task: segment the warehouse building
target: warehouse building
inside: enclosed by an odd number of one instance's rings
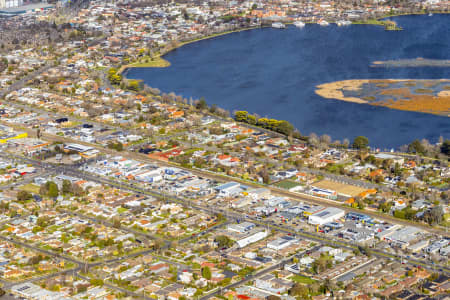
[[[308,219],[308,223],[315,225],[322,225],[333,222],[345,216],[345,211],[341,209],[333,207],[328,207],[309,216]]]
[[[243,248],[250,244],[254,243],[263,239],[268,236],[268,232],[266,231],[261,231],[247,237],[236,242],[238,243],[239,248]]]

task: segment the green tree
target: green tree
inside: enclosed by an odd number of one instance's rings
[[[43,227],[47,227],[48,223],[48,219],[45,217],[40,217],[36,220],[36,224],[39,226],[45,228]]]
[[[247,122],[248,114],[248,112],[246,111],[236,111],[234,117],[237,122]]]
[[[280,121],[279,121],[275,129],[276,131],[286,135],[291,135],[294,130],[294,128],[292,124],[287,121],[283,120],[282,120]]]
[[[296,283],[289,291],[289,295],[296,297],[298,297],[301,299],[308,299],[309,294],[309,290],[308,289],[304,284]]]
[[[206,266],[202,268],[202,277],[208,280],[210,280],[212,276],[212,274],[210,268],[207,266]]]
[[[138,80],[130,80],[128,83],[128,89],[138,92],[137,91],[141,90],[140,89],[140,84]]]
[[[31,193],[30,193],[26,191],[19,191],[17,194],[17,201],[22,202],[26,201],[27,200],[32,199],[32,197]]]
[[[63,194],[67,194],[71,192],[72,188],[72,184],[71,183],[69,180],[64,180],[62,184],[62,192]]]
[[[426,150],[425,148],[420,141],[416,139],[412,143],[408,145],[408,152],[412,153],[423,154],[421,155],[425,154]]]
[[[59,191],[58,187],[56,183],[52,182],[48,181],[50,182],[47,182],[47,186],[48,194],[49,197],[54,198],[58,197],[59,193]]]
[[[199,110],[203,110],[208,108],[208,106],[205,99],[202,96],[201,99],[197,101],[196,106],[197,109]]]
[[[226,236],[224,235],[220,235],[215,238],[215,242],[217,242],[219,248],[226,247],[231,247],[234,243],[234,241]]]
[[[366,149],[368,147],[369,143],[369,141],[367,137],[363,136],[359,136],[354,139],[352,146],[355,149]]]
[[[103,286],[104,282],[103,279],[97,278],[99,279],[95,278],[92,278],[90,281],[91,285],[98,286]]]

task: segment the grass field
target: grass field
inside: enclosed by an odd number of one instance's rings
[[[161,57],[157,57],[152,60],[150,58],[146,58],[142,59],[138,62],[133,63],[127,66],[130,67],[138,67],[136,68],[145,67],[166,67],[170,66],[170,62]]]
[[[332,181],[328,180],[322,180],[318,182],[313,184],[313,186],[318,188],[325,189],[333,190],[342,195],[347,195],[352,197],[356,196],[366,190],[366,189],[361,187],[345,184]]]
[[[312,279],[312,278],[300,275],[296,275],[290,278],[290,279],[294,281],[294,282],[306,284],[311,284],[316,282],[316,280]]]
[[[147,57],[142,58],[137,62],[132,63],[121,67],[118,72],[119,74],[123,72],[125,69],[130,68],[162,68],[171,66],[170,62],[159,56],[158,57],[154,57],[153,60],[151,58]]]
[[[277,187],[289,190],[290,189],[292,188],[300,185],[299,183],[289,180],[285,180],[278,182],[274,184]]]
[[[39,189],[41,188],[37,185],[30,183],[20,187],[19,189],[22,190],[35,194],[39,194]]]

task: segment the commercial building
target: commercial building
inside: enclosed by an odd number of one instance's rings
[[[255,224],[254,224],[250,222],[241,222],[243,223],[236,224],[232,224],[228,225],[227,229],[234,232],[243,233],[249,231],[255,227]]]
[[[309,216],[308,221],[308,223],[315,225],[322,225],[333,222],[345,216],[345,211],[341,209],[332,207],[328,207]]]
[[[236,182],[229,182],[216,187],[215,189],[218,193],[219,196],[226,197],[230,197],[235,196],[241,193],[243,190],[240,184]]]
[[[70,143],[72,144],[66,144],[64,147],[65,150],[70,151],[74,151],[80,153],[88,152],[89,151],[94,150],[94,148],[89,146],[86,146],[78,144]]]
[[[412,241],[416,240],[422,232],[419,228],[408,226],[403,227],[397,226],[393,226],[392,228],[382,232],[377,233],[377,237],[386,241],[397,245],[403,248],[408,247]]]
[[[292,237],[288,236],[283,236],[285,237],[282,237],[272,241],[267,244],[267,248],[272,249],[278,251],[290,246],[298,241],[298,240]]]
[[[0,0],[0,8],[11,8],[21,6],[23,5],[23,1],[21,0]]]
[[[53,7],[53,5],[44,2],[40,3],[35,3],[24,5],[23,0],[0,0],[0,16],[8,17],[13,16],[19,15],[32,12],[39,12],[47,10]]]
[[[243,248],[250,244],[254,243],[263,239],[268,236],[268,232],[266,231],[260,231],[262,232],[258,232],[245,238],[237,241],[238,246],[239,248]]]

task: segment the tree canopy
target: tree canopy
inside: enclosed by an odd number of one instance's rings
[[[246,111],[236,111],[234,117],[236,121],[258,126],[267,129],[275,131],[285,135],[291,135],[294,131],[294,126],[286,120],[280,120],[264,118],[258,118],[255,116],[250,114]]]
[[[445,140],[442,144],[440,148],[441,152],[442,153],[446,155],[450,156],[450,140],[446,139],[448,140]]]
[[[352,146],[355,149],[364,149],[368,147],[369,143],[369,141],[367,137],[363,136],[359,136],[354,139]]]

